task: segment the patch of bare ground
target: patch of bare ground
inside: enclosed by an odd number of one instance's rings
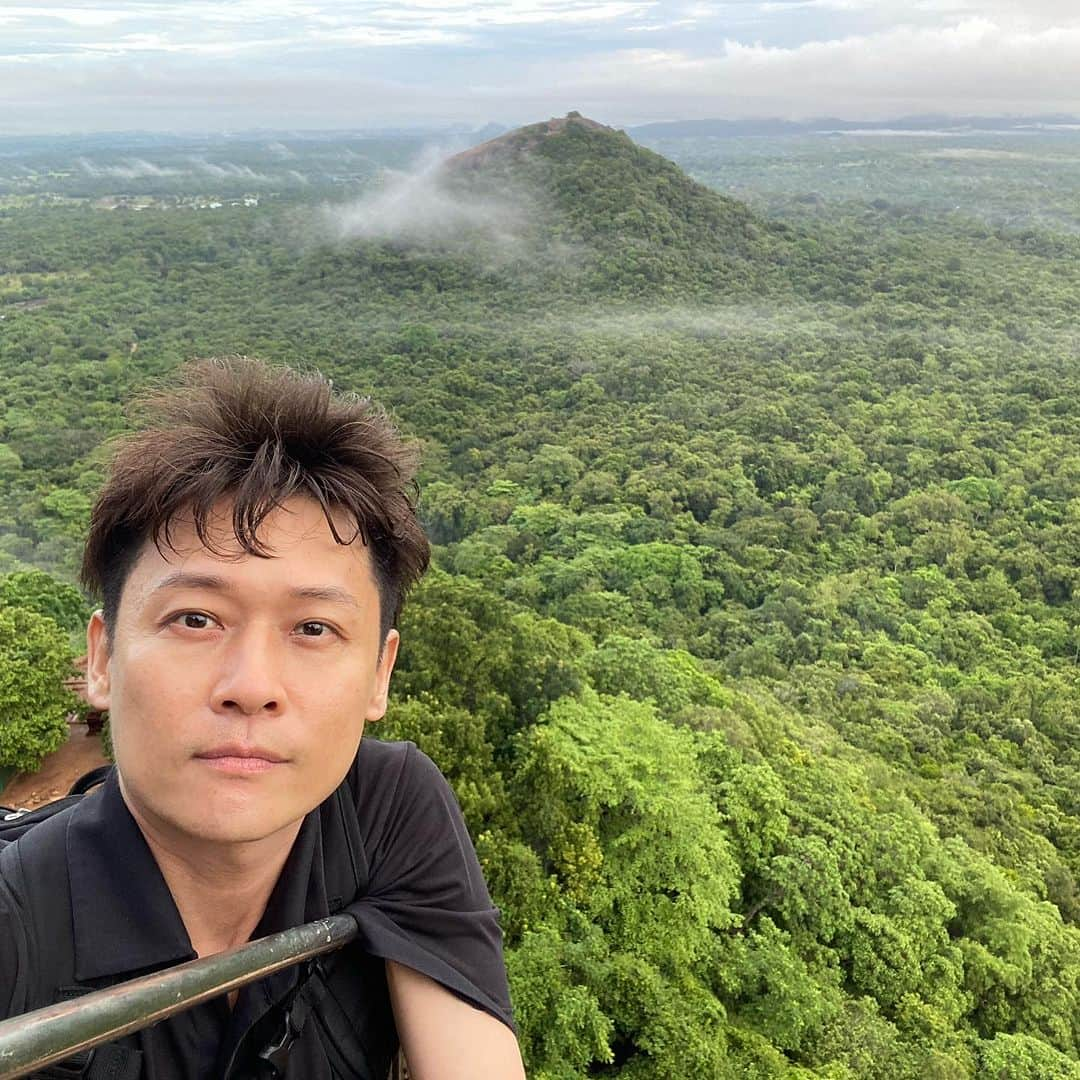
[[[56,751],[46,757],[40,769],[35,773],[17,775],[0,793],[0,803],[10,807],[34,809],[67,795],[74,782],[85,773],[107,762],[102,750],[100,735],[88,735],[86,724],[71,724],[67,741]]]

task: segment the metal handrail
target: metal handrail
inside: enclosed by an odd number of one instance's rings
[[[341,947],[356,937],[359,927],[351,915],[339,914],[264,937],[221,953],[199,959],[0,1022],[0,1080],[14,1080],[81,1051],[141,1029],[184,1010],[294,964]]]

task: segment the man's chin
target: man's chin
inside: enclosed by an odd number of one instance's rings
[[[234,800],[221,801],[208,796],[197,800],[194,796],[181,807],[157,806],[149,814],[151,829],[165,841],[169,835],[181,848],[190,844],[228,846],[257,843],[292,832],[288,839],[290,844],[306,812],[298,809],[294,815],[276,801],[247,799],[237,806]]]
[[[239,845],[256,844],[280,835],[291,829],[295,831],[299,825],[299,821],[286,822],[279,825],[267,822],[265,818],[258,822],[235,820],[225,822],[200,820],[173,822],[174,834],[193,843],[219,846],[223,848]]]

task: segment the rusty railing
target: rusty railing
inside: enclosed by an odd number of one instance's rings
[[[55,1062],[150,1025],[200,1003],[240,987],[283,968],[336,949],[350,942],[358,933],[357,923],[350,915],[340,914],[273,934],[235,948],[0,1022],[0,1080],[15,1080]]]

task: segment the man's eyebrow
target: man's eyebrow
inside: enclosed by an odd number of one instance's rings
[[[152,589],[153,593],[174,589],[206,589],[225,592],[234,592],[236,587],[218,575],[177,571],[166,576]],[[314,585],[293,588],[289,590],[289,596],[294,598],[320,600],[360,609],[362,605],[350,592],[338,586],[330,585]]]
[[[360,609],[361,605],[353,595],[343,588],[336,586],[307,586],[290,589],[290,595],[302,599],[316,599]]]
[[[222,591],[231,591],[231,586],[222,578],[216,575],[195,573],[183,571],[177,571],[166,576],[153,588],[152,593],[173,589],[208,589]]]

